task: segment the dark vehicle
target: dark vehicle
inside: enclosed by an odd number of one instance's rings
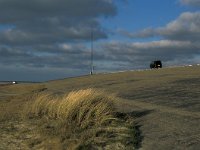
[[[150,65],[151,70],[152,69],[155,68],[159,69],[157,68],[162,68],[162,62],[159,60],[155,60],[157,61],[152,61]]]

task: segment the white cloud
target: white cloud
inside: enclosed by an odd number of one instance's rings
[[[196,7],[200,7],[200,0],[180,0],[180,1],[182,4]]]
[[[130,38],[145,38],[149,37],[156,36],[157,33],[156,33],[155,29],[151,28],[146,28],[141,31],[134,33],[132,33],[122,29],[118,29],[117,32],[118,33],[124,36],[126,36]]]
[[[163,27],[156,29],[157,34],[164,37],[168,39],[182,40],[199,41],[200,39],[200,12],[187,12],[183,13],[175,20],[171,22],[164,27]]]
[[[129,32],[125,31],[119,33],[130,38],[145,38],[152,37],[156,36],[164,38],[164,39],[186,41],[200,41],[200,12],[183,12],[178,18],[173,21],[169,22],[166,26],[162,27],[154,28],[147,28],[141,31],[134,33]]]
[[[72,48],[72,46],[68,44],[61,44],[60,47],[65,50],[71,50]]]
[[[168,47],[179,48],[188,47],[188,48],[192,46],[192,43],[188,41],[178,41],[164,40],[159,40],[161,41],[144,42],[138,42],[131,44],[133,47],[141,49],[150,49],[157,48],[155,49],[160,48],[170,48]]]
[[[198,56],[200,56],[200,44],[194,44],[193,42],[187,41],[162,40],[158,41],[146,42],[123,43],[115,41],[116,42],[107,43],[102,45],[102,49],[106,50],[105,52],[104,50],[105,58],[108,60],[116,61],[116,63],[122,61],[125,63],[128,63],[127,68],[133,68],[137,67],[140,68],[144,68],[142,67],[148,68],[149,62],[155,59],[160,59],[165,62],[163,63],[166,64],[173,64],[169,62],[173,62],[177,65],[184,64],[187,62],[192,62]],[[135,64],[137,65],[132,65]]]

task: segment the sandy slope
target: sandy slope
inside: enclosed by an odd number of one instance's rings
[[[150,150],[161,149],[159,150],[167,149],[171,150],[176,149],[184,150],[182,149],[193,150],[198,150],[200,146],[200,112],[192,112],[176,108],[167,107],[154,104],[150,104],[145,102],[131,101],[123,100],[123,105],[122,103],[120,107],[121,111],[130,112],[137,118],[137,120],[140,132],[140,136],[142,137],[139,148],[141,149]],[[127,108],[124,110],[121,108]]]
[[[59,94],[73,90],[88,88],[88,87],[95,88],[105,89],[107,92],[115,94],[121,98],[118,104],[119,111],[126,112],[135,117],[137,125],[139,146],[136,148],[143,150],[167,150],[178,149],[182,150],[186,149],[193,150],[198,150],[200,146],[200,69],[199,65],[194,67],[178,68],[173,68],[149,71],[133,72],[126,72],[122,73],[90,76],[60,80],[43,83],[39,85],[35,84],[29,85],[15,85],[7,87],[4,86],[0,87],[0,104],[1,114],[7,111],[12,115],[17,114],[23,104],[27,99],[30,94],[45,90],[49,91],[53,91]],[[29,124],[21,121],[16,116],[13,121],[0,121],[0,149],[31,149],[31,147],[36,149],[38,145],[40,145],[42,141],[37,135],[31,133],[31,129],[35,128],[34,124]]]

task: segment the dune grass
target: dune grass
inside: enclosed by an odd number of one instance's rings
[[[185,118],[183,109],[193,114],[193,112],[198,113],[200,109],[199,99],[200,95],[199,89],[200,81],[200,66],[194,66],[192,67],[187,67],[165,68],[156,70],[136,71],[132,71],[110,74],[102,74],[44,82],[45,83],[24,84],[20,84],[4,86],[0,86],[0,149],[51,149],[55,150],[66,149],[127,149],[132,149],[134,143],[136,148],[147,149],[155,149],[155,145],[160,147],[160,149],[165,149],[170,147],[174,148],[178,147],[188,149],[194,149],[199,146],[193,142],[199,139],[194,135],[199,133],[199,128],[191,128],[191,126],[198,127],[199,121],[195,117]],[[70,91],[81,89],[86,89],[78,91],[71,92],[72,99],[80,102],[77,97],[82,100],[81,91],[87,91],[89,87],[93,94],[91,94],[84,98],[86,101],[96,93],[101,93],[98,97],[103,97],[109,101],[109,109],[111,113],[107,114],[107,119],[101,122],[95,121],[102,118],[86,115],[78,111],[83,109],[82,105],[94,108],[98,102],[93,105],[86,105],[82,102],[79,107],[75,107],[69,111],[69,106],[76,106],[73,100],[73,105],[69,105],[64,101],[70,95],[62,93],[70,93]],[[170,116],[168,112],[160,113],[162,106],[170,108]],[[162,136],[172,132],[177,134],[173,136],[165,136],[165,141]],[[72,119],[66,112],[69,112],[75,116]],[[178,111],[173,116],[171,110]],[[118,96],[110,96],[110,93],[114,93]],[[120,99],[114,107],[117,97]],[[156,111],[147,112],[157,107]],[[21,111],[25,119],[21,119]],[[103,89],[107,92],[100,91],[96,89]],[[180,142],[180,139],[185,139],[184,142]],[[89,108],[85,113],[91,112]],[[152,109],[151,104],[157,104],[153,107]],[[183,143],[194,143],[186,145]],[[89,122],[85,121],[90,117]],[[134,104],[139,102],[139,106]],[[174,141],[178,144],[173,145]],[[21,110],[25,106],[25,110]],[[144,126],[141,129],[140,125]],[[188,137],[186,140],[184,137]]]
[[[99,147],[105,147],[111,145],[119,147],[124,147],[128,140],[128,145],[133,144],[133,131],[129,121],[121,120],[116,117],[116,113],[115,103],[116,97],[110,96],[104,92],[100,90],[94,89],[84,89],[86,90],[73,91],[68,94],[62,95],[62,96],[51,93],[46,93],[38,94],[33,96],[33,100],[26,105],[24,113],[26,118],[39,120],[40,128],[37,132],[47,136],[59,137],[60,141],[59,145],[63,145],[63,147],[70,149],[79,149]]]

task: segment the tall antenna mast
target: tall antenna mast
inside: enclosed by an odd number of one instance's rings
[[[93,39],[94,41],[93,29],[91,29],[91,69],[90,74],[93,75],[94,68],[93,65]]]

